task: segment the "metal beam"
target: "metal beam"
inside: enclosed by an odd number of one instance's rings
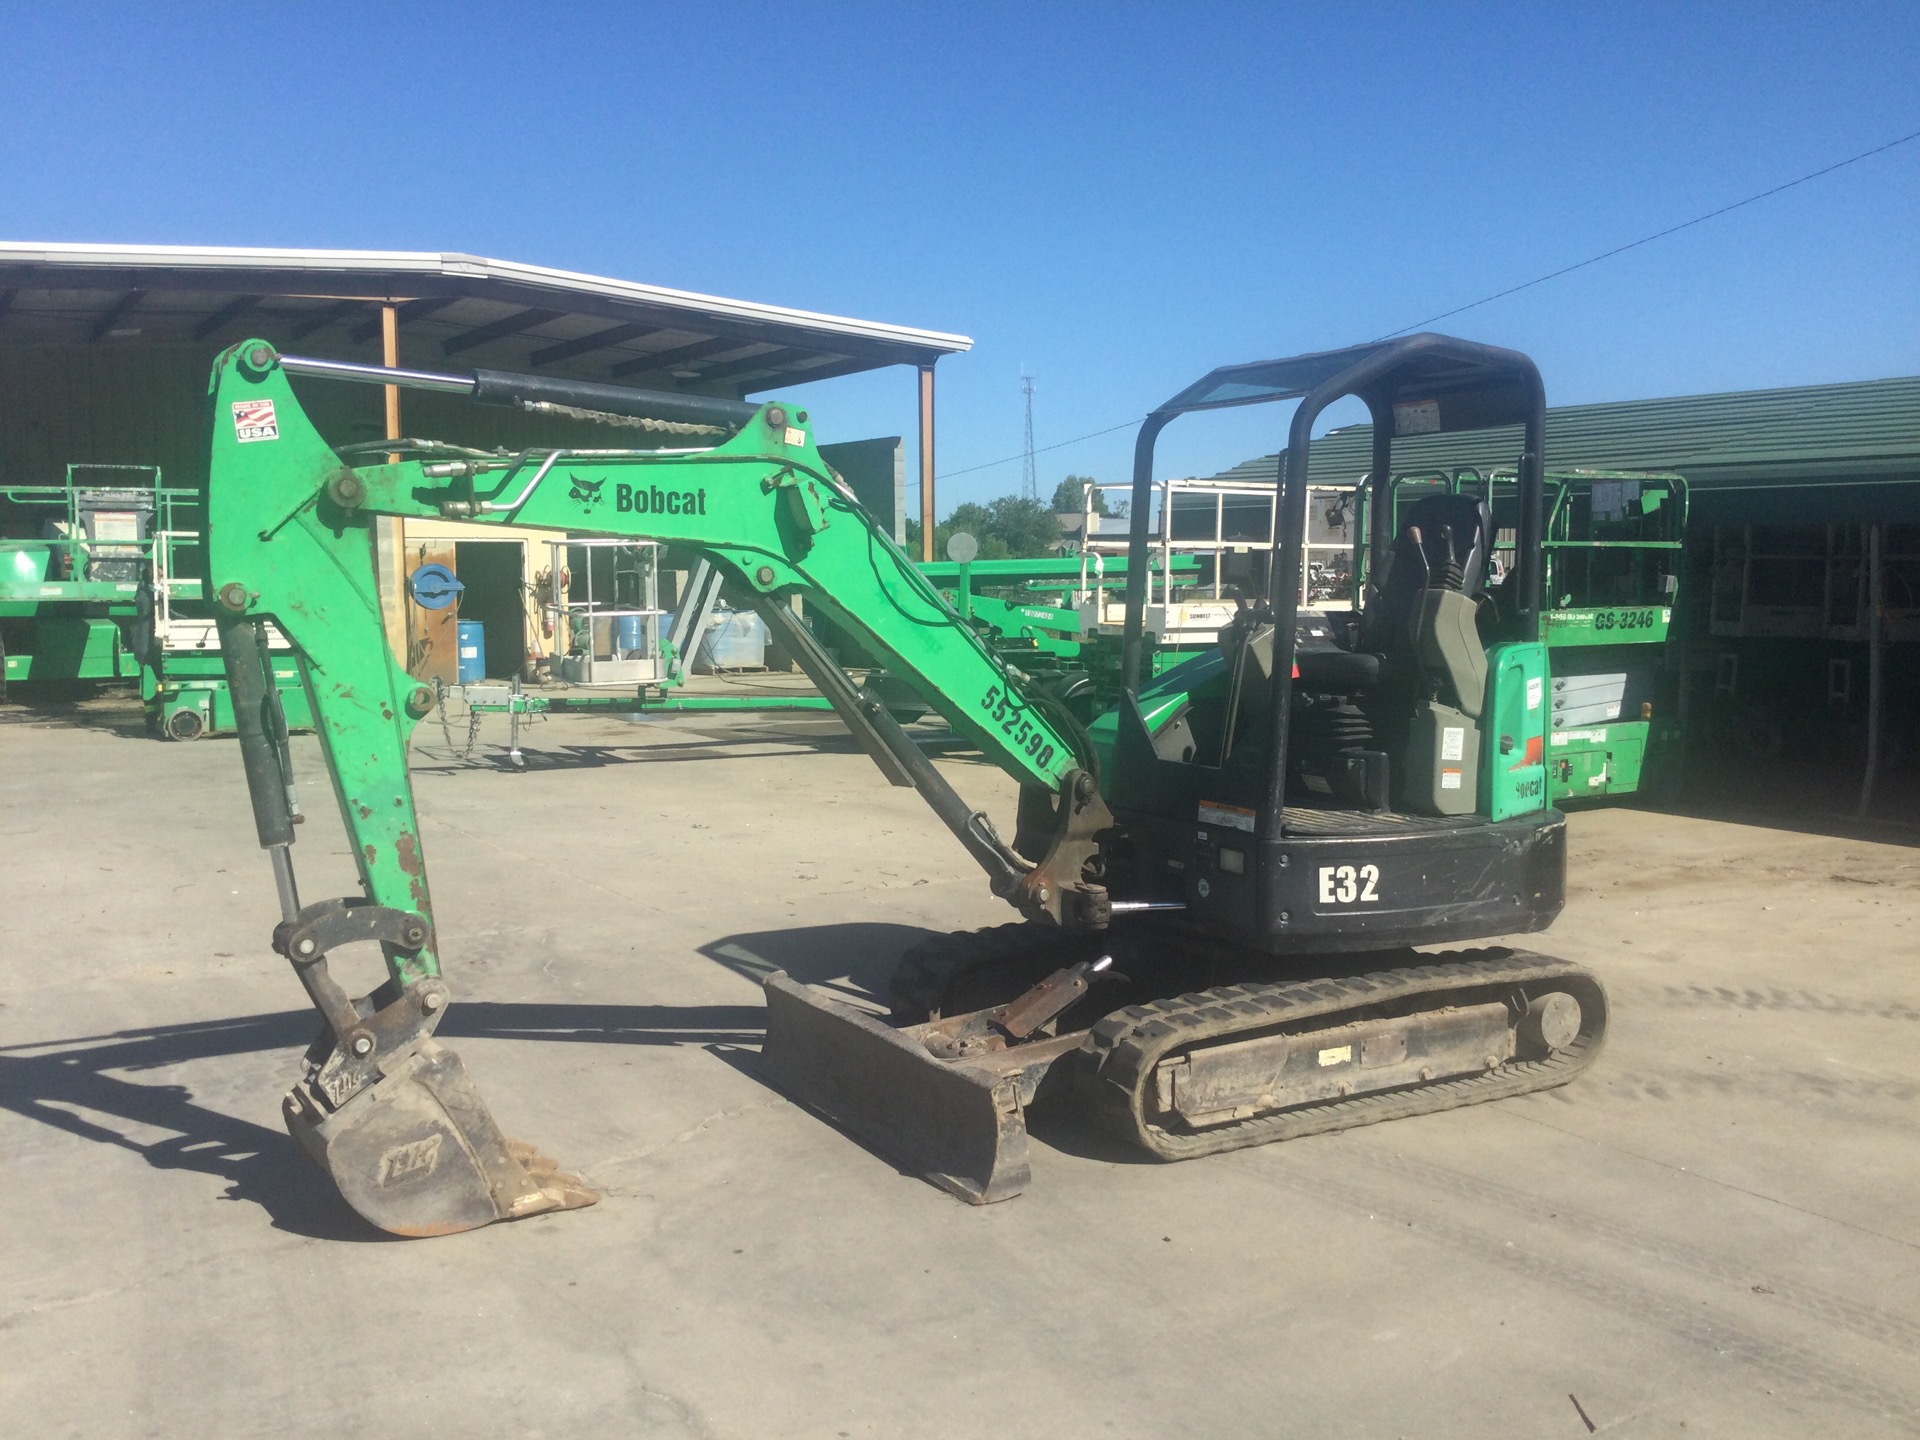
[[[369,304],[375,305],[377,314],[378,302],[360,299],[341,300],[313,314],[291,330],[291,339],[301,340],[315,332],[350,315],[363,312]]]
[[[856,373],[871,373],[876,367],[874,362],[853,358],[828,357],[830,362],[800,371],[789,371],[770,377],[745,381],[741,386],[742,394],[751,394],[793,383],[810,383]]]
[[[919,441],[921,521],[921,557],[924,562],[934,560],[934,535],[935,531],[934,368],[932,362],[918,366],[919,384]]]
[[[461,335],[442,342],[441,348],[444,355],[451,356],[493,341],[523,332],[560,317],[567,312],[548,309],[526,309]]]
[[[552,364],[600,349],[661,332],[662,326],[637,323],[625,323],[608,327],[584,336],[535,351],[530,358],[530,363],[537,367]]]
[[[138,304],[147,293],[144,289],[135,288],[123,293],[95,322],[89,336],[89,342],[97,342]]]
[[[792,361],[816,356],[823,362],[841,358],[833,355],[821,355],[818,351],[788,346],[759,355],[703,368],[701,374],[702,381],[716,380],[761,370],[776,370],[781,366]]]
[[[194,327],[191,333],[193,340],[203,340],[255,308],[264,297],[256,294],[245,294],[237,297],[220,308]]]
[[[615,364],[610,369],[610,375],[615,378],[637,373],[668,370],[675,365],[690,364],[712,355],[738,349],[757,342],[730,337],[718,337],[642,356]]]
[[[457,302],[462,296],[442,296],[407,300],[396,305],[396,323],[403,325],[427,317]],[[383,332],[385,310],[383,306],[381,314],[360,323],[349,333],[353,342],[364,342]]]

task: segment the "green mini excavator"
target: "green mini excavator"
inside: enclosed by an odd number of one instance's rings
[[[361,1216],[394,1234],[431,1235],[592,1202],[585,1184],[500,1132],[460,1058],[432,1038],[449,1004],[406,759],[409,736],[435,699],[386,647],[368,533],[377,517],[429,517],[662,541],[706,557],[756,608],[892,784],[915,787],[1021,918],[1014,924],[920,942],[900,960],[885,1019],[776,974],[765,980],[767,1080],[879,1152],[976,1204],[1015,1195],[1029,1180],[1025,1112],[1036,1103],[1079,1105],[1159,1158],[1184,1158],[1528,1092],[1566,1082],[1598,1053],[1608,1010],[1600,982],[1580,966],[1505,946],[1439,953],[1418,949],[1542,930],[1564,904],[1564,820],[1547,802],[1540,586],[1543,387],[1526,356],[1434,334],[1215,371],[1149,415],[1137,440],[1124,691],[1117,709],[1084,727],[1044,675],[1027,675],[955,612],[820,457],[805,409],[486,371],[460,377],[295,358],[258,339],[230,348],[214,366],[207,514],[209,573],[257,831],[272,860],[282,917],[272,936],[323,1020],[283,1110],[290,1130]],[[1268,594],[1247,601],[1211,652],[1143,681],[1141,616],[1155,439],[1183,413],[1295,399]],[[1351,634],[1302,625],[1296,613],[1311,426],[1328,404],[1357,395],[1374,414],[1374,477],[1385,483],[1395,435],[1518,425],[1518,564],[1490,585],[1491,519],[1482,499],[1455,494],[1371,510],[1369,593]],[[686,447],[484,453],[437,442],[396,442],[397,460],[350,465],[324,443],[294,396],[290,375],[461,392],[476,403],[564,407],[667,430]],[[363,893],[302,903],[290,855],[298,814],[286,729],[264,648],[269,623],[294,646]],[[836,665],[788,603],[796,595],[839,627],[1021,786],[1011,839],[955,791],[878,698]],[[356,998],[329,972],[329,956],[352,943],[380,946],[386,982]]]

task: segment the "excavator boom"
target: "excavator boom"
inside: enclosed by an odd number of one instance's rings
[[[1091,774],[1093,747],[1062,704],[995,654],[885,535],[821,458],[805,410],[538,381],[483,373],[471,386],[537,408],[562,403],[601,418],[648,409],[670,416],[659,427],[709,441],[698,448],[543,450],[503,457],[438,445],[397,461],[351,466],[322,439],[293,392],[289,372],[451,387],[458,379],[294,359],[255,339],[227,350],[213,367],[211,451],[206,505],[209,571],[259,837],[272,856],[283,916],[275,938],[327,1023],[286,1106],[289,1124],[364,1217],[400,1233],[432,1233],[583,1202],[585,1187],[525,1158],[501,1137],[456,1056],[431,1041],[445,1007],[425,860],[405,759],[410,733],[435,700],[385,644],[369,533],[375,517],[426,517],[659,541],[704,554],[761,613],[894,784],[915,786],[986,871],[993,889],[1033,921],[1098,930],[1110,914],[1104,889],[1083,877],[1095,830],[1110,822]],[[790,607],[794,598],[843,627],[1023,787],[1020,826],[1011,844],[957,795],[884,709],[829,658]],[[265,665],[264,632],[270,622],[293,643],[364,894],[302,906],[290,855],[298,814],[283,723]],[[358,940],[382,945],[389,980],[371,996],[350,999],[328,973],[327,951]]]

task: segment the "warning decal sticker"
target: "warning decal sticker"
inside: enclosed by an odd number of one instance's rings
[[[1393,406],[1395,436],[1408,436],[1441,432],[1442,428],[1438,400],[1428,399],[1399,402]]]
[[[1256,815],[1252,809],[1215,802],[1200,801],[1198,805],[1198,819],[1201,823],[1226,826],[1251,833],[1256,831]]]
[[[232,407],[237,442],[243,442],[278,440],[279,434],[273,399],[234,401]]]

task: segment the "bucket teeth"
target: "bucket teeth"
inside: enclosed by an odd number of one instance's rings
[[[541,1206],[541,1211],[583,1208],[597,1202],[599,1193],[589,1189],[578,1175],[559,1170],[557,1161],[524,1142],[507,1141],[507,1152],[511,1159],[522,1167],[528,1177],[551,1203]]]
[[[289,1131],[327,1172],[348,1204],[370,1224],[400,1236],[452,1234],[502,1220],[591,1205],[599,1196],[532,1147],[509,1141],[502,1135],[457,1054],[424,1039],[382,1067],[382,1077],[329,1112],[306,1083],[295,1087],[283,1105]]]

